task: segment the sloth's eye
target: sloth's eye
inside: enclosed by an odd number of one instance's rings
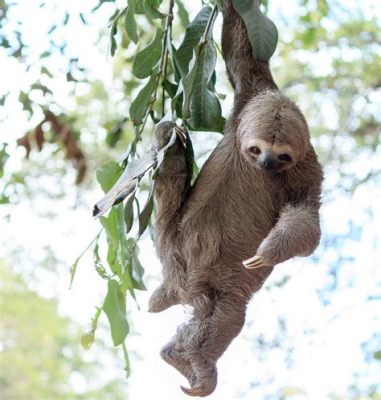
[[[253,146],[249,147],[249,150],[252,154],[259,155],[261,152],[260,148],[256,146]]]
[[[282,154],[277,157],[279,161],[284,162],[290,162],[292,160],[291,156],[285,153],[286,154]]]

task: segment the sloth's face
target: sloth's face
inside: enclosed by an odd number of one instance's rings
[[[297,157],[291,146],[288,144],[274,142],[270,143],[261,139],[252,138],[243,141],[242,146],[242,152],[245,158],[253,165],[257,168],[268,172],[277,173],[290,169],[297,163]]]

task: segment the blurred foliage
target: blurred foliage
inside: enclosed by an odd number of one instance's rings
[[[22,277],[14,273],[2,264],[0,271],[0,311],[1,317],[0,322],[1,330],[0,341],[1,345],[0,358],[0,391],[2,400],[21,400],[26,398],[43,400],[54,399],[61,400],[68,399],[104,399],[106,395],[116,399],[125,399],[125,394],[122,386],[118,381],[107,382],[102,385],[98,382],[96,388],[91,388],[96,380],[95,378],[102,370],[92,363],[85,363],[79,349],[78,342],[78,328],[66,318],[60,316],[58,312],[58,305],[56,300],[44,298],[28,288]],[[80,394],[75,386],[75,378],[79,374],[89,388]]]
[[[56,187],[62,187],[61,197],[67,195],[60,179],[70,175],[63,159],[69,159],[75,167],[76,180],[85,190],[94,187],[94,172],[85,178],[85,171],[93,171],[106,161],[117,159],[119,163],[109,162],[99,169],[97,179],[103,190],[108,191],[127,165],[149,148],[153,126],[167,114],[187,131],[211,131],[222,132],[225,120],[220,110],[230,107],[222,102],[220,92],[226,90],[223,77],[215,73],[221,60],[212,32],[215,18],[214,1],[203,1],[198,13],[191,18],[185,1],[131,0],[123,3],[112,0],[104,0],[75,16],[70,14],[61,5],[50,26],[44,27],[47,40],[46,47],[37,51],[24,35],[21,22],[10,18],[20,5],[9,0],[0,2],[0,50],[22,67],[30,85],[0,94],[0,104],[9,109],[17,103],[27,121],[28,129],[18,137],[18,144],[24,147],[28,158],[18,170],[6,168],[15,144],[2,145],[0,152],[0,204],[16,203],[27,194],[33,197],[36,193],[54,197],[58,195],[49,191],[49,185],[40,184],[42,173],[56,178]],[[380,165],[372,161],[380,156],[381,96],[381,24],[378,16],[366,11],[358,4],[349,10],[342,2],[321,0],[312,1],[300,0],[297,15],[288,20],[264,1],[268,14],[277,24],[280,33],[278,50],[272,60],[273,72],[279,86],[298,103],[307,117],[320,158],[328,171],[334,171],[328,187],[327,199],[334,199],[338,191],[351,195],[362,185],[380,180]],[[108,290],[103,304],[99,305],[88,332],[82,336],[82,346],[87,349],[93,344],[99,316],[102,311],[108,317],[113,343],[122,347],[129,328],[125,310],[126,293],[134,300],[136,290],[144,290],[143,269],[139,261],[137,241],[149,225],[153,206],[152,190],[154,177],[152,173],[139,181],[141,192],[134,191],[124,205],[116,205],[107,217],[101,219],[103,231],[91,244],[95,268],[101,278],[107,281]],[[90,18],[99,13],[105,14],[104,28],[100,34],[96,45],[104,54],[108,51],[112,56],[113,82],[92,75],[87,56],[73,55],[69,44],[56,33],[65,29],[77,29],[78,23],[85,29],[93,29]],[[62,81],[73,104],[62,102]],[[362,168],[353,163],[361,151],[365,156]],[[128,353],[123,346],[127,374],[129,369]],[[41,11],[53,6],[45,2],[40,2]],[[72,267],[72,280],[79,262],[79,257]],[[206,132],[198,135],[199,141],[206,141]],[[106,252],[101,249],[105,241],[99,238],[103,235],[107,242]]]

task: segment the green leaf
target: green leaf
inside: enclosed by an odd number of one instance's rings
[[[192,60],[194,48],[198,45],[207,25],[208,20],[210,16],[212,10],[210,7],[206,6],[197,14],[195,18],[192,22],[186,29],[185,35],[182,43],[179,48],[175,54],[175,58],[176,64],[179,70],[183,79],[185,77],[190,69],[189,64]]]
[[[183,118],[188,120],[191,129],[222,132],[224,123],[221,113],[221,107],[218,98],[214,92],[210,90],[213,86],[212,78],[214,75],[217,55],[212,36],[212,29],[210,29],[206,42],[199,44],[194,51],[193,57],[189,67],[189,73],[183,78],[184,98],[182,113]]]
[[[232,0],[233,5],[244,21],[248,34],[252,48],[252,51],[254,59],[260,61],[265,61],[269,60],[275,51],[278,39],[278,32],[276,26],[269,18],[264,15],[260,9],[260,0]]]
[[[154,67],[158,64],[162,50],[162,44],[163,30],[160,28],[158,28],[155,35],[154,39],[149,43],[147,47],[140,51],[135,57],[132,70],[134,75],[139,79],[143,79],[151,75]]]
[[[144,269],[141,264],[140,262],[136,251],[134,251],[132,255],[132,277],[134,288],[138,290],[146,290],[146,288],[143,282]]]
[[[119,283],[115,280],[112,279],[108,281],[108,291],[104,301],[103,307],[102,307],[108,319],[111,331],[111,336],[115,347],[123,343],[126,337],[129,332],[129,327],[128,322],[126,316],[126,302],[125,295],[121,291]]]
[[[160,6],[162,2],[162,0],[146,0],[144,1],[152,7],[156,9],[158,9]]]
[[[182,24],[185,28],[190,24],[189,17],[188,13],[184,6],[182,2],[182,0],[175,0],[178,10],[178,14],[181,22]]]
[[[143,234],[147,227],[149,223],[153,209],[154,201],[153,202],[154,185],[151,181],[151,185],[147,200],[145,205],[143,209],[139,215],[139,237]]]
[[[126,226],[126,233],[129,233],[132,227],[134,218],[133,204],[135,199],[135,193],[132,193],[128,199],[124,208],[124,219]]]
[[[216,94],[209,89],[209,83],[215,68],[216,60],[216,51],[211,37],[201,49],[196,65],[197,70],[194,81],[190,104],[190,118],[189,123],[192,128],[196,130],[202,130],[222,132],[223,128],[223,122],[220,103]]]
[[[70,268],[70,281],[69,288],[71,288],[74,280],[75,275],[77,270],[78,264],[83,254],[81,254],[75,261]]]
[[[164,79],[162,84],[165,90],[169,95],[171,98],[175,97],[177,91],[178,85],[175,84],[171,82],[167,79]]]
[[[125,229],[123,211],[123,207],[120,203],[112,208],[108,217],[103,217],[105,216],[100,217],[101,223],[106,232],[108,240],[109,240],[115,244],[125,241],[125,237],[126,233]]]
[[[135,125],[139,125],[142,123],[145,116],[148,110],[149,106],[152,101],[152,97],[157,85],[157,78],[156,74],[152,74],[149,80],[145,86],[141,90],[135,99],[132,103],[130,107],[130,116],[132,121]]]
[[[134,5],[132,0],[128,0],[128,8],[125,17],[124,23],[125,29],[127,34],[130,38],[135,44],[138,42],[138,38],[137,27],[134,15]]]
[[[373,354],[374,359],[378,361],[381,361],[381,350],[379,351],[377,351],[374,353]]]
[[[133,4],[134,12],[137,14],[143,14],[145,13],[144,4],[144,0],[131,0],[131,4]]]
[[[109,191],[114,185],[122,174],[123,170],[119,165],[119,164],[114,161],[110,161],[97,169],[96,176],[99,183],[102,189],[105,193]]]
[[[112,272],[118,275],[122,274],[124,266],[128,261],[129,256],[126,239],[126,232],[123,211],[123,204],[118,204],[112,208],[107,218],[102,216],[100,219],[102,225],[106,232],[108,246],[107,261]]]
[[[156,19],[162,19],[166,17],[166,15],[162,13],[157,9],[162,1],[152,0],[145,0],[144,3],[144,9],[146,14],[149,18]]]

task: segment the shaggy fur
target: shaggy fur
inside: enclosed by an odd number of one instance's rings
[[[300,110],[286,97],[279,92],[273,80],[267,63],[254,61],[244,23],[231,5],[229,0],[224,1],[224,20],[222,41],[224,56],[229,77],[235,92],[234,110],[226,126],[224,137],[204,165],[194,185],[190,188],[186,187],[187,167],[183,147],[179,141],[167,152],[156,180],[155,196],[157,204],[156,237],[157,252],[163,266],[163,282],[150,299],[150,312],[159,312],[175,304],[188,304],[194,308],[191,320],[178,328],[177,333],[161,352],[163,359],[177,369],[189,380],[190,389],[183,389],[188,395],[203,396],[211,394],[217,385],[216,362],[240,331],[244,323],[246,306],[253,294],[259,290],[275,265],[296,256],[309,256],[318,244],[320,236],[319,214],[322,171],[310,142],[307,124]],[[274,160],[274,168],[269,172],[260,166],[260,156],[252,154],[253,143],[259,144]],[[156,146],[160,149],[168,140],[173,126],[169,123],[163,123],[155,130]],[[285,148],[293,159],[287,163],[280,162],[277,157]],[[255,255],[255,262],[244,265],[262,268],[246,269],[242,262]]]

